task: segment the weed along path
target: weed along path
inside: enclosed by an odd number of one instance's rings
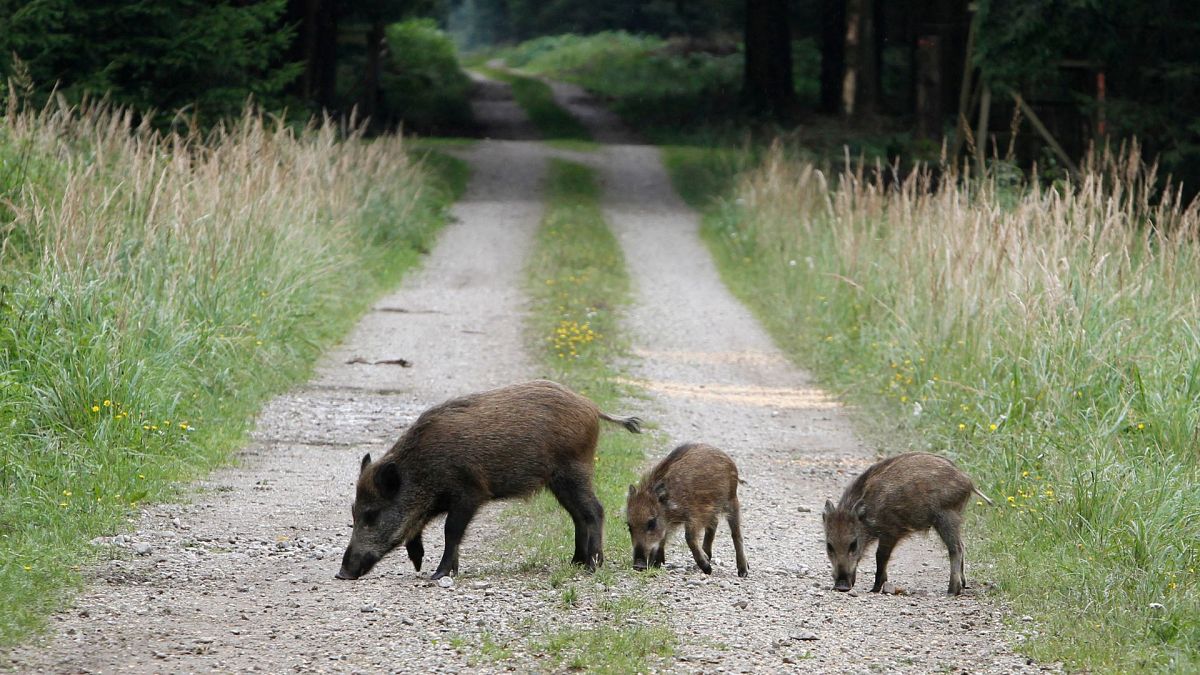
[[[567,153],[542,144],[503,83],[482,81],[475,111],[489,139],[454,151],[469,162],[473,174],[466,193],[423,268],[377,304],[340,346],[325,356],[309,384],[269,402],[238,465],[211,474],[186,503],[149,506],[122,535],[95,542],[114,554],[87,574],[91,583],[70,607],[52,618],[47,635],[0,657],[0,667],[17,672],[520,672],[602,667],[670,672],[1035,671],[1006,647],[1012,637],[995,606],[972,596],[946,599],[947,558],[937,539],[914,539],[895,554],[890,577],[908,596],[869,595],[861,575],[856,595],[834,593],[823,550],[820,507],[875,458],[852,434],[844,410],[783,357],[745,308],[728,293],[699,237],[697,216],[676,197],[655,148],[630,143],[631,137],[579,90],[555,86],[555,94],[605,146],[594,152]],[[544,209],[545,178],[575,173],[549,161],[553,155],[588,165],[600,180],[602,212],[621,247],[634,291],[621,328],[633,348],[623,377],[649,396],[612,413],[636,413],[657,426],[661,443],[648,459],[658,460],[677,443],[693,440],[715,444],[733,456],[747,484],[740,488],[750,578],[737,578],[727,527],[718,529],[713,575],[699,573],[680,537],[669,545],[665,572],[634,574],[630,551],[621,551],[593,576],[566,566],[571,542],[556,533],[531,564],[513,532],[535,542],[550,538],[533,505],[488,505],[476,516],[462,546],[462,573],[448,590],[428,581],[443,548],[440,518],[426,529],[423,573],[417,574],[399,551],[354,583],[333,580],[348,537],[353,484],[363,453],[382,454],[421,411],[450,397],[543,375],[530,346],[526,270]],[[587,215],[591,236],[604,229],[600,217]],[[968,553],[968,574],[985,564]],[[610,522],[608,542],[626,540]],[[607,498],[605,510],[618,514],[624,506]],[[584,220],[568,213],[556,228]],[[570,523],[563,511],[551,506],[552,517]]]
[[[187,503],[151,506],[113,546],[114,558],[89,573],[91,584],[68,609],[51,618],[48,634],[0,658],[0,667],[17,672],[426,672],[466,670],[470,658],[453,647],[447,635],[495,629],[534,610],[515,583],[488,588],[488,558],[501,531],[495,505],[480,512],[462,548],[465,577],[451,593],[430,584],[428,577],[443,549],[440,522],[427,528],[424,573],[417,576],[401,551],[358,582],[333,580],[350,533],[350,504],[360,459],[365,452],[383,453],[424,408],[452,396],[535,377],[523,346],[523,264],[542,210],[541,189],[545,162],[536,143],[481,141],[461,151],[473,170],[468,190],[422,269],[375,306],[340,347],[326,355],[309,385],[269,402],[237,466],[213,473]],[[512,119],[518,110],[504,106],[503,89],[489,88],[479,117],[498,137],[525,134],[530,127]],[[406,359],[409,367],[375,362]]]
[[[659,423],[670,441],[650,459],[660,459],[677,443],[702,440],[726,450],[735,460],[746,484],[739,488],[750,578],[737,578],[727,526],[721,523],[714,545],[716,563],[712,577],[699,573],[680,534],[667,551],[667,573],[655,580],[650,594],[678,635],[673,669],[692,671],[915,671],[1019,672],[1040,670],[1006,647],[1013,638],[996,606],[972,597],[946,598],[949,567],[945,549],[935,536],[912,538],[893,555],[889,577],[909,595],[885,596],[868,593],[874,569],[872,552],[865,556],[854,595],[833,592],[820,515],[826,498],[836,499],[850,479],[876,459],[876,453],[856,439],[844,409],[784,357],[749,312],[725,288],[699,235],[699,217],[677,197],[655,146],[610,143],[593,162],[603,177],[605,214],[622,247],[635,290],[634,305],[625,322],[635,357],[629,367],[636,384],[652,395],[653,407],[644,414]],[[556,87],[559,103],[575,111],[593,104],[576,88]],[[627,132],[605,126],[590,129],[595,138],[628,139]],[[610,116],[580,113],[586,124],[612,125]],[[968,554],[968,574],[986,563]]]

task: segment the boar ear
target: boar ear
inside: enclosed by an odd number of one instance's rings
[[[387,462],[380,467],[375,476],[375,481],[377,489],[383,497],[388,498],[394,496],[401,486],[401,477],[398,468],[394,462]]]
[[[832,515],[836,508],[833,502],[828,498],[825,503],[823,514],[822,513],[823,520],[828,518],[831,514]]]
[[[661,480],[656,482],[653,488],[654,493],[660,502],[666,503],[668,499],[667,488],[665,482]]]
[[[852,510],[855,517],[859,520],[863,520],[866,514],[867,506],[863,500],[858,500],[855,504]]]
[[[627,495],[627,499],[633,497],[636,493],[636,489],[635,485],[631,484],[630,483]]]
[[[372,460],[370,453],[366,453],[363,457],[360,468],[360,475],[370,464]]]

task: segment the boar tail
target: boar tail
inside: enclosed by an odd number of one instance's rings
[[[990,507],[995,505],[993,501],[976,487],[972,485],[972,491],[977,495],[983,499]]]
[[[641,419],[635,416],[623,417],[612,416],[600,411],[599,417],[607,421],[619,424],[623,426],[632,433],[642,433],[641,426]]]

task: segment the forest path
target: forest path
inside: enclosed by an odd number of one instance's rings
[[[833,591],[821,516],[825,498],[837,499],[851,478],[879,458],[857,439],[844,408],[778,349],[755,318],[725,287],[701,237],[699,215],[678,198],[656,147],[628,143],[635,137],[579,87],[552,83],[557,101],[586,123],[595,138],[609,142],[587,162],[601,173],[606,218],[620,241],[635,290],[634,305],[624,323],[635,353],[629,368],[637,384],[651,394],[654,407],[643,412],[671,439],[651,460],[657,461],[678,443],[707,441],[732,455],[746,484],[739,489],[750,578],[738,579],[727,527],[721,524],[714,545],[716,563],[712,577],[700,574],[680,534],[667,552],[668,573],[656,581],[659,604],[679,637],[676,655],[679,670],[848,672],[881,671],[942,672],[1015,672],[1040,670],[1006,646],[1013,638],[996,606],[971,595],[945,597],[950,570],[945,548],[936,536],[914,537],[895,550],[888,576],[909,595],[889,596],[868,593],[874,570],[873,550],[864,555],[854,596]],[[985,564],[967,553],[968,580],[973,568]]]
[[[375,306],[343,343],[324,358],[311,382],[268,403],[238,465],[215,472],[199,484],[189,503],[148,506],[116,546],[119,556],[89,571],[90,587],[52,621],[47,635],[7,655],[0,663],[17,672],[434,672],[532,670],[549,668],[530,636],[562,626],[590,626],[595,607],[563,608],[539,571],[529,572],[501,553],[500,505],[490,505],[474,522],[462,548],[463,572],[449,592],[427,581],[442,548],[439,522],[426,530],[425,572],[416,575],[402,555],[392,555],[361,581],[340,583],[332,578],[349,534],[349,506],[360,455],[383,452],[422,409],[447,398],[540,375],[525,349],[523,267],[542,211],[541,186],[547,157],[562,154],[534,141],[536,134],[499,83],[483,83],[476,111],[492,139],[457,152],[472,165],[471,185],[423,268]],[[726,291],[698,234],[698,217],[676,197],[654,147],[610,144],[597,152],[570,155],[601,171],[608,217],[625,250],[637,296],[624,324],[636,350],[628,371],[652,396],[640,413],[660,426],[673,443],[704,439],[733,455],[748,483],[741,490],[750,578],[736,577],[726,528],[719,529],[713,576],[698,573],[681,541],[670,545],[667,572],[649,583],[649,602],[659,605],[679,638],[675,660],[661,664],[665,671],[773,671],[955,670],[1011,672],[1029,668],[1004,646],[1009,637],[995,607],[972,597],[946,598],[947,558],[935,539],[918,539],[898,550],[891,577],[915,595],[896,597],[833,593],[822,548],[820,506],[873,458],[854,438],[842,409],[786,360],[747,311]],[[579,115],[602,140],[629,141],[610,115]],[[507,659],[481,659],[474,647],[483,639],[507,646]],[[555,88],[574,111],[599,108],[579,91]],[[348,362],[408,358],[412,368]],[[637,586],[624,571],[616,575],[614,594]],[[609,563],[627,569],[628,558]]]

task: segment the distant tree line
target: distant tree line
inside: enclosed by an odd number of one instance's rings
[[[525,40],[539,35],[616,29],[682,37],[718,45],[740,41],[746,59],[742,96],[748,108],[789,120],[799,111],[792,85],[790,46],[793,39],[811,39],[820,49],[819,98],[812,112],[862,119],[881,117],[908,119],[916,136],[936,141],[946,137],[964,151],[972,145],[977,155],[1003,151],[1015,122],[1042,153],[1032,158],[1061,163],[1062,157],[1079,158],[1090,142],[1138,135],[1149,154],[1160,156],[1166,169],[1200,183],[1200,16],[1200,3],[1165,0],[848,0],[615,0],[599,4],[585,0],[449,0],[440,7],[447,26],[467,47]],[[1050,137],[1063,155],[1050,152]]]
[[[389,59],[387,25],[414,15],[434,16],[468,47],[512,42],[547,34],[615,29],[688,38],[701,48],[742,49],[744,56],[743,102],[748,109],[787,121],[802,112],[793,90],[791,46],[799,38],[818,46],[820,54],[819,97],[812,112],[862,119],[881,117],[909,119],[917,137],[954,139],[955,147],[974,147],[977,154],[1004,144],[1013,120],[1026,125],[1024,133],[1052,138],[1060,159],[1077,158],[1091,140],[1135,135],[1176,174],[1200,178],[1200,13],[1200,3],[1171,0],[737,0],[328,0],[0,0],[0,71],[23,89],[43,94],[55,90],[73,101],[87,93],[106,96],[120,104],[172,113],[180,109],[209,120],[236,113],[250,96],[268,108],[381,116]]]

